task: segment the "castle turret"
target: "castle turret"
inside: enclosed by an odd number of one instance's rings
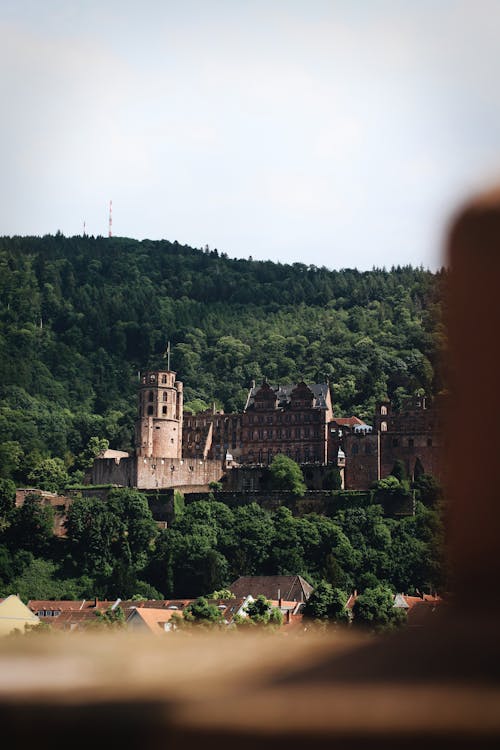
[[[144,457],[182,458],[183,386],[181,382],[175,379],[176,373],[170,370],[164,371],[149,371],[142,374],[139,389],[138,419],[136,425],[136,455]]]

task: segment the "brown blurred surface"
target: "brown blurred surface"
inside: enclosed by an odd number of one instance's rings
[[[487,196],[466,208],[456,220],[450,234],[451,272],[449,306],[450,360],[452,394],[448,428],[448,498],[450,502],[450,558],[453,564],[455,597],[432,627],[402,631],[385,638],[362,637],[352,632],[317,634],[255,636],[229,633],[199,637],[169,633],[163,640],[124,636],[63,635],[4,640],[0,645],[0,718],[4,743],[19,747],[27,743],[42,748],[82,742],[99,748],[125,742],[128,748],[235,746],[240,748],[305,746],[411,748],[435,741],[442,747],[500,747],[500,599],[496,592],[500,569],[500,518],[498,461],[500,410],[498,395],[500,311],[498,285],[500,278],[500,196]],[[470,417],[473,410],[481,414],[481,436],[471,436]]]

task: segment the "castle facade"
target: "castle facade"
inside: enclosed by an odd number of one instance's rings
[[[138,391],[138,412],[135,431],[135,451],[133,455],[111,450],[103,453],[95,462],[88,479],[93,484],[114,484],[145,489],[179,488],[186,492],[206,489],[210,483],[224,480],[235,466],[242,477],[246,466],[255,475],[255,468],[268,466],[277,454],[287,455],[305,468],[338,466],[344,489],[368,489],[373,482],[390,474],[396,461],[402,462],[409,477],[428,472],[442,480],[441,453],[442,403],[421,397],[413,399],[396,411],[389,401],[379,404],[371,426],[356,417],[334,418],[329,384],[269,385],[251,386],[243,413],[229,414],[214,410],[194,415],[183,413],[183,386],[171,369],[142,373]]]

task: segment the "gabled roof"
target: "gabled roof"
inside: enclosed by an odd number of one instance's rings
[[[160,635],[165,632],[164,626],[169,622],[173,615],[178,615],[182,616],[182,610],[166,609],[140,608],[135,608],[131,610],[126,622],[129,626],[134,619],[138,619],[145,628],[155,635]]]
[[[277,408],[284,408],[290,405],[292,392],[303,384],[289,384],[273,386],[273,385],[264,384],[273,394],[277,399]],[[329,390],[329,386],[326,382],[322,384],[309,384],[305,387],[313,393],[313,408],[320,409],[328,409],[327,401]],[[255,395],[263,386],[253,386],[249,393],[246,406],[245,411],[254,409],[255,401]]]
[[[215,604],[220,610],[223,616],[223,618],[226,624],[230,624],[238,614],[246,615],[242,611],[252,597],[245,597],[223,600],[210,600],[210,604]]]
[[[0,604],[0,635],[6,635],[16,629],[24,632],[25,625],[37,625],[40,621],[38,617],[32,613],[29,609],[20,599],[17,595],[8,595]]]
[[[268,600],[276,600],[280,598],[287,601],[306,601],[314,589],[300,575],[283,575],[281,576],[248,576],[240,577],[228,587],[236,597],[243,597],[250,595],[255,598],[263,594]]]
[[[407,624],[411,627],[420,627],[432,623],[432,617],[443,605],[442,597],[424,594],[421,596],[410,596],[402,594],[396,594],[394,604],[395,607],[401,607],[405,609],[407,613]]]
[[[353,427],[356,425],[366,425],[362,420],[355,416],[350,417],[334,417],[333,422],[340,426],[344,426]]]

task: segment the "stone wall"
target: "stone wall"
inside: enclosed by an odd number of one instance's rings
[[[132,457],[119,459],[96,459],[88,478],[90,484],[101,485],[113,484],[114,485],[136,487],[140,489],[180,488],[184,491],[208,489],[209,482],[220,481],[224,475],[224,465],[220,461],[185,459],[178,459],[147,457]]]
[[[308,491],[305,496],[299,498],[287,492],[232,492],[222,491],[214,493],[215,501],[222,502],[232,508],[240,507],[254,502],[269,511],[274,511],[283,506],[289,508],[295,516],[301,516],[311,513],[316,513],[322,515],[331,515],[338,510],[355,507],[365,507],[371,503],[371,492],[351,492]],[[185,498],[186,504],[207,499],[207,493],[186,493]]]
[[[61,495],[34,488],[24,488],[22,489],[17,489],[15,501],[16,507],[21,507],[24,503],[26,496],[31,494],[39,496],[42,504],[53,508],[54,513],[53,532],[56,537],[64,537],[66,534],[65,522],[67,512],[73,501],[73,498],[65,495]]]
[[[352,433],[344,435],[343,444],[345,455],[345,487],[349,490],[366,490],[370,488],[373,482],[377,481],[380,477],[379,450],[379,435],[371,433]]]
[[[137,458],[137,488],[142,489],[171,488],[179,488],[185,493],[191,488],[207,489],[210,482],[220,481],[225,473],[223,463],[219,461],[192,459],[166,459],[150,457],[152,458]]]
[[[268,480],[268,469],[266,466],[254,465],[244,465],[230,468],[227,472],[223,481],[225,490],[232,492],[252,492],[265,491]],[[309,490],[323,490],[324,486],[325,476],[335,467],[332,465],[308,464],[301,464],[300,466],[303,473],[305,484]]]
[[[132,487],[136,486],[137,481],[136,472],[136,460],[133,456],[126,458],[96,458],[87,479],[89,484],[96,485],[106,485],[111,484],[121,486]]]
[[[442,447],[440,437],[437,433],[430,436],[428,432],[420,433],[415,432],[410,435],[404,434],[380,433],[381,478],[388,476],[393,469],[396,460],[402,461],[404,465],[409,478],[413,478],[418,460],[419,470],[432,475],[442,483],[443,477]]]

